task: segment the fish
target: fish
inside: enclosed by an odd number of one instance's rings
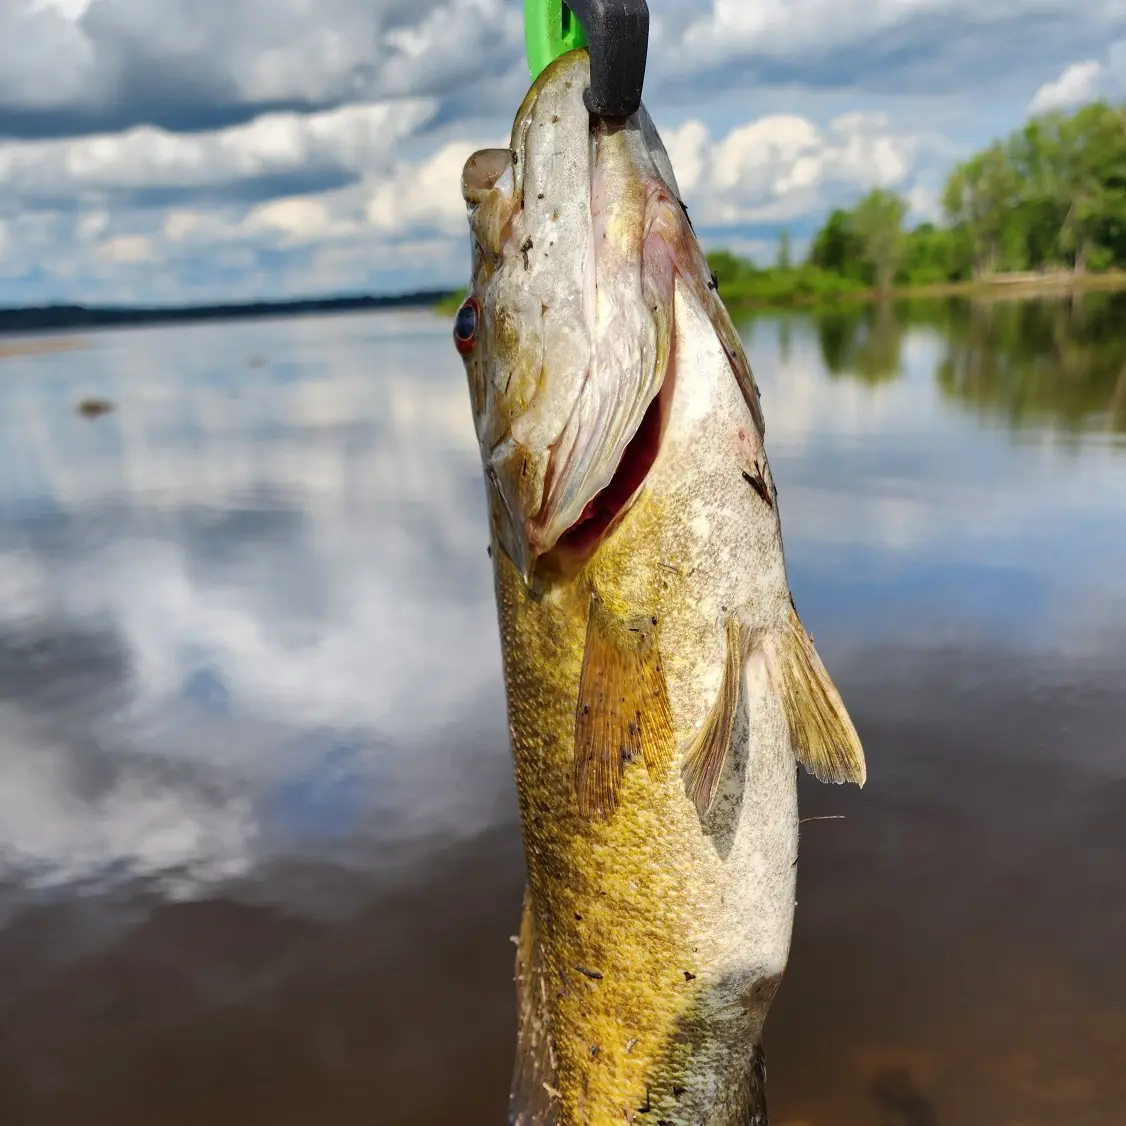
[[[590,59],[582,48],[557,58],[536,80],[516,115],[508,148],[482,149],[467,160],[461,177],[472,247],[471,285],[453,323],[482,461],[509,732],[527,875],[515,965],[517,1046],[508,1109],[509,1126],[607,1126],[629,1122],[669,1126],[761,1126],[767,1122],[763,1026],[787,965],[795,907],[799,765],[825,783],[865,785],[866,764],[858,733],[797,612],[787,576],[777,490],[765,451],[761,394],[680,195],[669,156],[644,105],[630,119],[599,119],[586,110]]]

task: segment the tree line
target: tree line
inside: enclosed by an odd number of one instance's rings
[[[776,264],[766,270],[723,250],[708,256],[725,299],[763,300],[842,295],[853,291],[980,281],[1001,273],[1068,271],[1079,273],[1126,269],[1126,108],[1099,101],[1070,114],[1057,112],[1039,116],[951,170],[942,197],[945,222],[904,227],[910,204],[902,197],[887,190],[874,189],[851,209],[835,209],[812,240],[806,260],[796,265],[790,261],[789,238],[783,235]]]

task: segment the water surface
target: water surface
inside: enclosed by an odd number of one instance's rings
[[[0,1121],[19,1125],[424,1126],[503,1122],[513,1036],[512,945],[523,881],[477,457],[460,367],[442,319],[402,313],[94,333],[78,348],[0,361]],[[940,304],[760,318],[743,327],[763,395],[795,596],[865,740],[871,781],[863,793],[802,782],[803,848],[791,967],[766,1031],[773,1121],[781,1126],[1112,1126],[1126,1102],[1126,697],[1126,302],[1101,296],[1075,303]],[[113,411],[91,420],[75,409],[84,398],[110,401]]]

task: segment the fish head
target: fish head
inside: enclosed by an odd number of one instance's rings
[[[472,284],[455,323],[455,341],[464,359],[496,539],[529,585],[572,578],[621,524],[642,490],[658,456],[671,398],[675,281],[680,276],[705,293],[712,279],[679,195],[670,161],[644,106],[629,119],[607,120],[591,116],[583,99],[590,77],[588,51],[580,49],[555,60],[537,79],[516,115],[509,148],[482,150],[466,161],[462,185],[472,238]]]

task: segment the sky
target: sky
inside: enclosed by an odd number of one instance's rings
[[[478,147],[504,143],[527,82],[519,0],[0,0],[0,306],[60,301],[174,304],[458,286],[468,273],[468,235],[458,181],[465,158]],[[896,189],[911,200],[913,221],[937,217],[940,187],[951,164],[1040,111],[1126,95],[1126,0],[654,0],[650,0],[651,40],[645,99],[673,159],[681,187],[703,242],[768,261],[784,228],[799,251],[833,205],[849,205],[873,185]]]

